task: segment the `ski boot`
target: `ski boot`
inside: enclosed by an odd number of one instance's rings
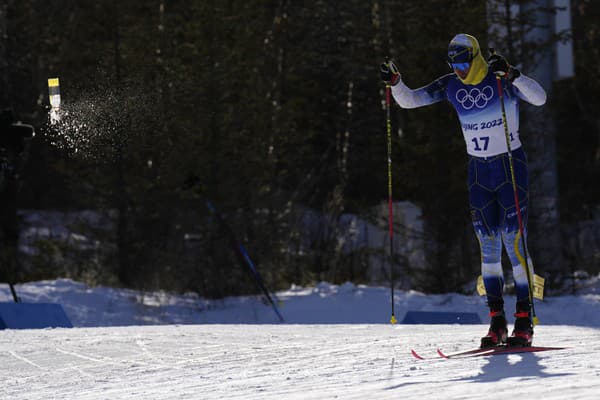
[[[491,310],[489,314],[491,318],[490,327],[487,335],[481,338],[481,348],[489,348],[498,346],[502,345],[506,343],[507,337],[507,323],[503,309],[497,310]]]
[[[529,303],[517,302],[517,311],[514,315],[516,316],[513,332],[507,341],[507,345],[513,347],[527,347],[532,345],[533,332],[533,325],[531,316]]]

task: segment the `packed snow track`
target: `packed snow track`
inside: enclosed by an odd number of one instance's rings
[[[485,325],[181,325],[0,331],[0,398],[5,399],[258,399],[274,398],[297,399],[415,399],[474,399],[488,393],[500,398],[597,399],[600,392],[600,330],[593,328],[558,326],[538,326],[534,340],[537,345],[569,347],[565,350],[537,353],[449,360],[439,359],[419,361],[410,356],[411,347],[423,355],[434,356],[438,347],[450,352],[477,346],[478,339],[486,330]]]

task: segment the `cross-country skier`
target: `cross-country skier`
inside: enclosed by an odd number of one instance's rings
[[[458,114],[467,148],[468,158],[468,182],[470,207],[473,225],[480,245],[482,258],[482,270],[491,320],[488,334],[481,341],[481,347],[495,346],[507,342],[512,345],[530,345],[533,337],[533,328],[527,275],[522,262],[524,251],[520,235],[509,163],[508,151],[496,75],[501,76],[515,177],[525,236],[528,204],[528,182],[527,159],[519,138],[519,99],[539,107],[546,102],[546,93],[540,85],[509,64],[505,58],[493,53],[486,63],[476,37],[466,34],[457,34],[449,44],[447,61],[453,72],[439,78],[424,87],[414,90],[405,85],[396,66],[390,60],[381,64],[381,76],[383,81],[391,86],[393,97],[402,108],[416,108],[445,100],[449,101]],[[517,299],[514,328],[511,337],[507,339],[507,322],[504,311],[503,291],[504,281],[501,263],[502,241],[512,264]]]

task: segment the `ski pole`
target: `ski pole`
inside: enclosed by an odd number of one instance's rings
[[[18,297],[13,284],[12,282],[9,282],[9,287],[15,303],[19,303],[20,302],[20,298]]]
[[[532,313],[534,326],[538,324],[539,320],[536,315],[533,297],[533,281],[529,267],[529,260],[524,229],[515,176],[510,140],[510,135],[507,122],[504,100],[503,99],[503,89],[500,75],[496,75],[497,86],[500,99],[502,114],[502,118],[505,134],[509,164],[514,195],[515,205],[518,221],[520,238],[522,242],[524,255],[525,259],[521,261],[525,269],[528,285],[528,295]]]
[[[391,303],[391,315],[390,324],[397,324],[397,319],[395,318],[394,305],[394,276],[393,271],[394,257],[393,224],[393,210],[392,187],[392,145],[391,122],[391,85],[386,82],[386,117],[387,139],[387,155],[388,177],[388,224],[390,247],[390,281]],[[386,60],[387,63],[390,60]]]
[[[208,208],[216,217],[218,221],[228,234],[229,235],[230,243],[241,262],[246,264],[251,271],[256,282],[259,288],[263,293],[281,322],[285,321],[279,310],[269,291],[266,287],[262,278],[243,245],[238,242],[233,231],[211,202],[207,198],[206,203]]]

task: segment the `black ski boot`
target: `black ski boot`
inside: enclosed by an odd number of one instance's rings
[[[534,334],[529,302],[525,301],[526,302],[517,302],[515,317],[516,317],[513,331],[511,335],[508,339],[507,344],[512,347],[527,347],[532,345],[533,334]]]
[[[498,346],[506,343],[507,337],[507,323],[503,307],[503,303],[499,303],[497,304],[490,304],[490,316],[491,318],[490,327],[487,335],[481,338],[481,348],[488,348]]]

